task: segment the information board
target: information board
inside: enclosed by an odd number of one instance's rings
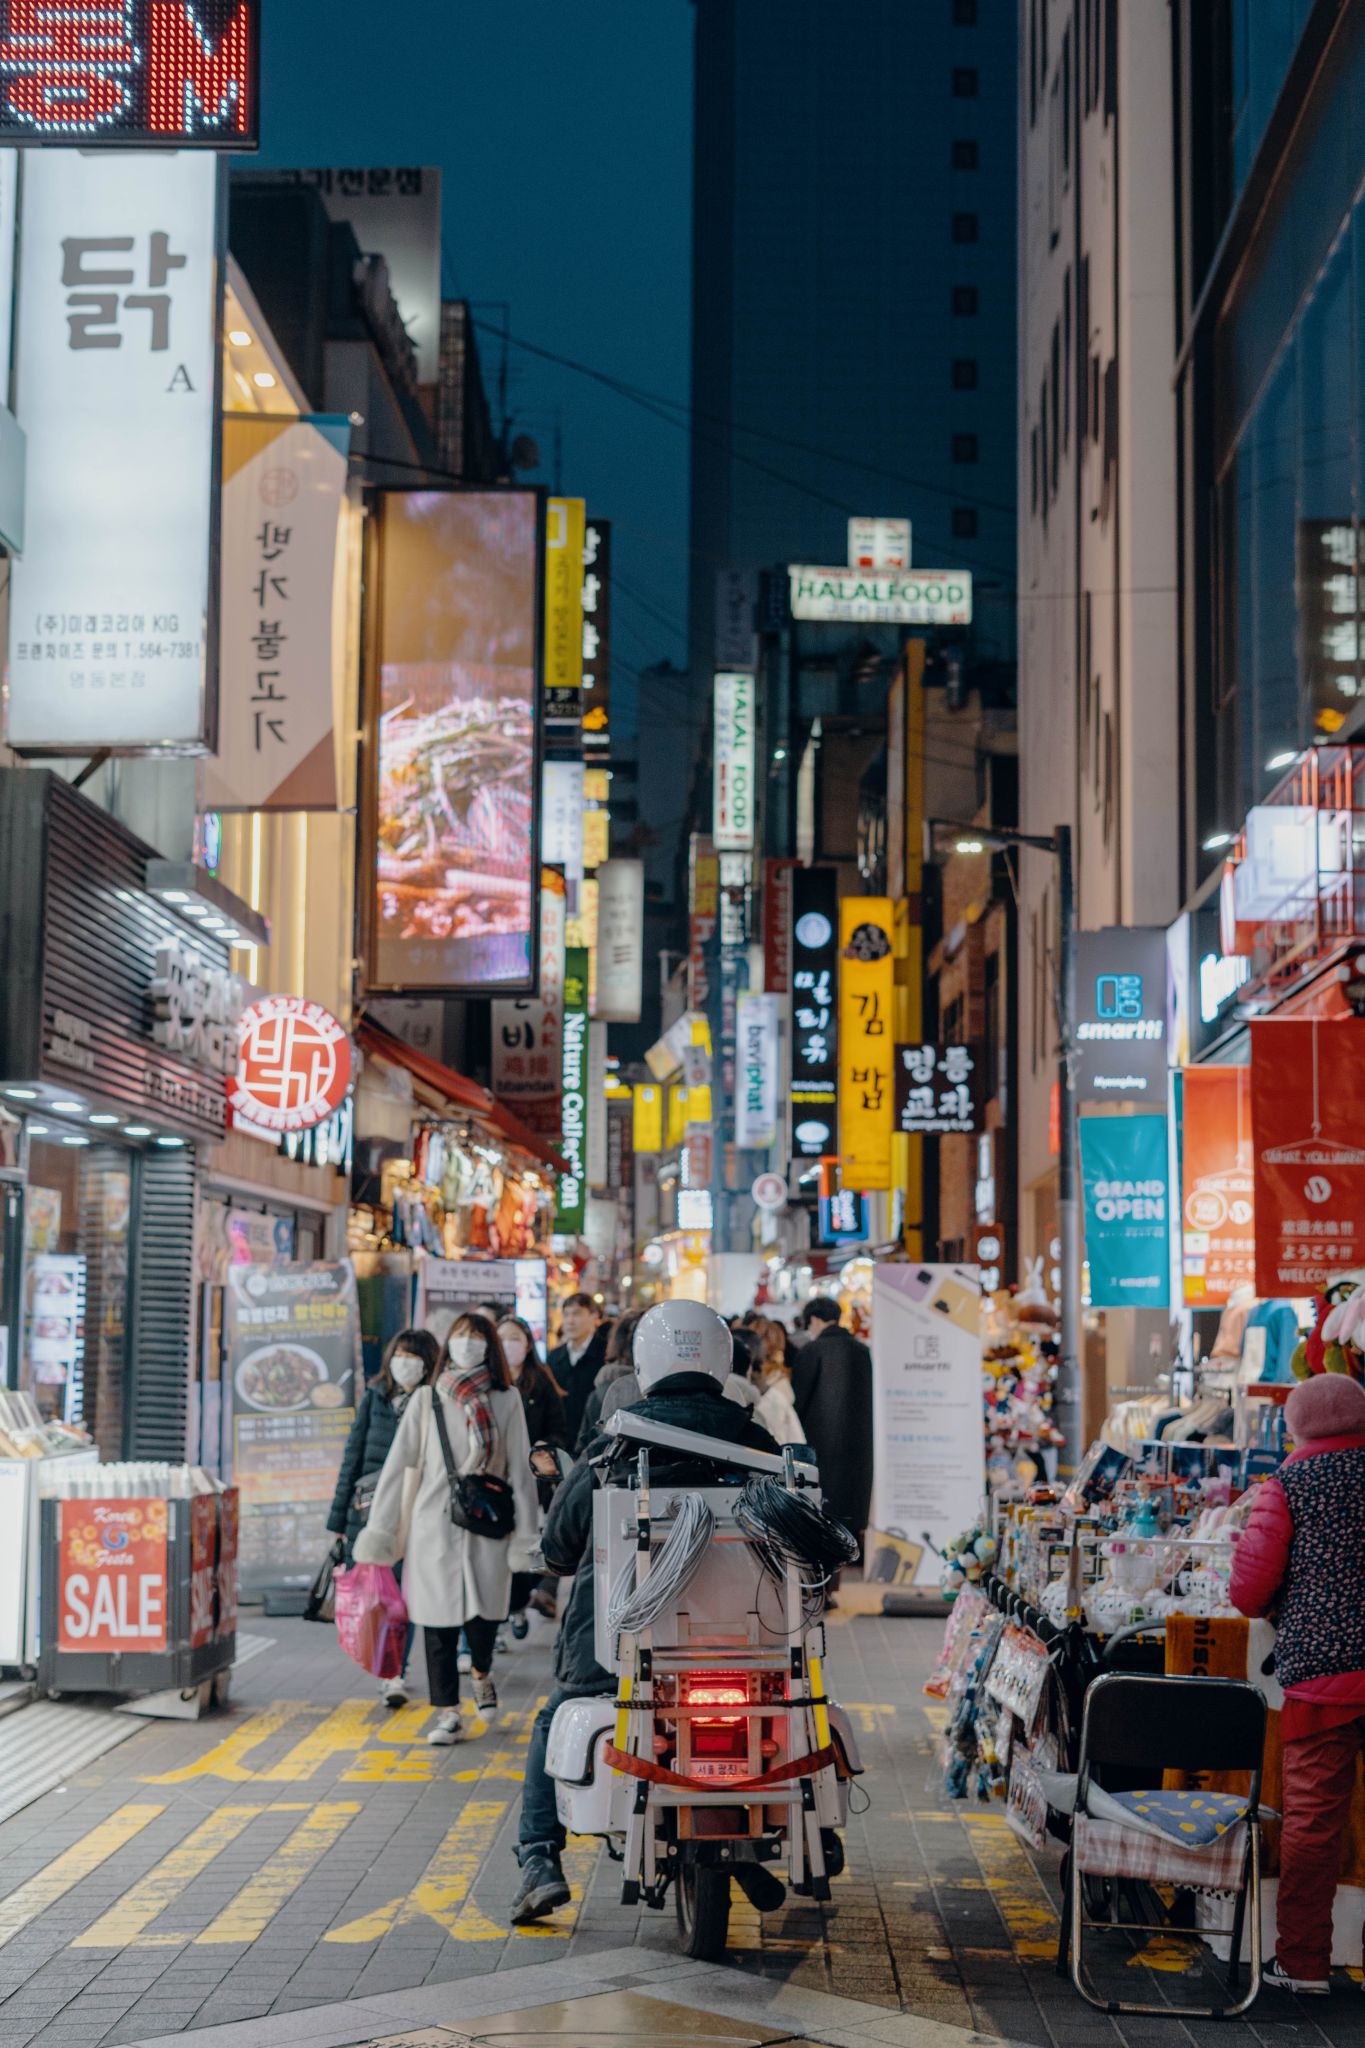
[[[875,1434],[874,1492],[867,1553],[873,1577],[879,1553],[906,1558],[905,1582],[936,1582],[940,1563],[933,1554],[974,1523],[986,1493],[982,1391],[979,1268],[897,1262],[876,1264],[873,1279],[872,1328]]]

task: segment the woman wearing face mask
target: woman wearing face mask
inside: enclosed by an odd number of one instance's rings
[[[417,1389],[433,1378],[440,1357],[438,1341],[428,1331],[411,1329],[400,1332],[388,1347],[380,1370],[363,1394],[346,1443],[327,1528],[344,1539],[347,1563],[351,1561],[355,1540],[365,1525],[364,1494],[363,1482],[373,1481],[384,1465],[402,1416]],[[407,1700],[406,1670],[412,1642],[410,1630],[403,1661],[403,1675],[383,1683],[382,1692],[387,1704],[397,1707]],[[357,1501],[357,1487],[362,1488],[361,1502]]]
[[[529,1462],[530,1446],[521,1398],[510,1382],[496,1329],[485,1316],[467,1312],[453,1323],[438,1378],[406,1408],[383,1468],[368,1521],[353,1547],[357,1562],[383,1564],[405,1559],[404,1593],[410,1619],[423,1627],[431,1702],[439,1714],[426,1740],[443,1746],[459,1742],[465,1733],[460,1717],[459,1638],[463,1629],[470,1648],[475,1710],[484,1715],[497,1708],[491,1671],[497,1629],[509,1612],[512,1543],[531,1544],[539,1508]],[[451,1485],[436,1417],[439,1410],[457,1475],[484,1473],[506,1479],[513,1491],[517,1525],[515,1535],[497,1539],[470,1533],[450,1520]]]
[[[498,1334],[512,1381],[522,1399],[531,1446],[545,1445],[552,1449],[567,1448],[564,1397],[555,1377],[540,1358],[530,1327],[517,1315],[504,1315],[498,1326]],[[537,1578],[533,1573],[517,1572],[513,1576],[510,1599],[511,1635],[518,1641],[524,1640],[530,1630],[526,1609]],[[544,1458],[545,1474],[537,1473],[537,1489],[543,1510],[554,1487],[548,1459]],[[504,1650],[508,1645],[500,1640],[497,1647]]]

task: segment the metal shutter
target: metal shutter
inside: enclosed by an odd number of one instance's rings
[[[182,1462],[186,1459],[190,1401],[194,1274],[195,1158],[189,1146],[179,1149],[151,1150],[139,1160],[134,1250],[132,1260],[128,1398],[125,1404],[124,1443],[126,1457]]]

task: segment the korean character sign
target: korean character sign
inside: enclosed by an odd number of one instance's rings
[[[922,1043],[895,1047],[895,1103],[897,1131],[912,1135],[973,1135],[984,1129],[982,1049],[977,1045]]]
[[[863,1193],[890,1188],[895,1083],[894,1002],[894,906],[889,898],[845,897],[839,903],[839,990],[838,1103],[842,1175],[844,1184]]]
[[[202,153],[86,155],[74,149],[32,151],[27,156],[21,203],[14,409],[28,441],[25,547],[11,570],[7,739],[16,749],[52,752],[207,750],[215,738],[216,595],[209,576],[217,526],[218,320],[222,273],[219,159]]]
[[[1264,1020],[1251,1024],[1251,1107],[1254,1185],[1255,1284],[1262,1297],[1281,1298],[1310,1294],[1332,1278],[1360,1266],[1365,1254],[1365,1029],[1355,1020]]]

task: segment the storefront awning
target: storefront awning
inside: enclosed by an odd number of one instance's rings
[[[403,1042],[371,1019],[362,1015],[357,1023],[356,1036],[363,1050],[405,1068],[415,1079],[444,1097],[454,1110],[463,1112],[488,1133],[511,1145],[558,1173],[569,1171],[568,1163],[497,1099],[489,1090]]]

